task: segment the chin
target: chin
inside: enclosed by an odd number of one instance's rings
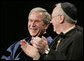
[[[38,34],[38,32],[36,31],[32,32],[30,32],[30,35],[33,36],[37,36]]]
[[[35,36],[37,35],[35,34],[29,34],[34,37]]]

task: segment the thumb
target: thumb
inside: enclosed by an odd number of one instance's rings
[[[42,35],[42,40],[45,41],[47,41],[47,39],[43,36]]]

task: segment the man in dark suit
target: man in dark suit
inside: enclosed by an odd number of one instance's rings
[[[32,39],[38,36],[39,37],[41,37],[43,34],[47,39],[48,44],[50,44],[52,40],[52,38],[48,33],[47,35],[46,30],[50,24],[51,18],[49,13],[44,9],[40,7],[35,7],[37,8],[33,8],[30,12],[28,18],[28,29],[31,36],[29,36],[26,38],[25,38],[21,40],[25,40],[27,44],[28,42],[31,46],[32,45],[31,42]],[[6,51],[5,54],[2,55],[1,59],[8,60],[32,60],[31,56],[29,57],[23,52],[25,51],[21,49],[20,41],[18,41],[16,42],[9,47]],[[32,48],[28,50],[31,52],[30,50],[32,50],[32,54],[36,53],[34,52],[35,50],[35,48]],[[37,48],[36,51],[38,51]]]
[[[52,15],[52,19],[51,23],[52,23],[54,29],[54,33],[55,31],[58,35],[52,42],[52,43],[48,46],[46,38],[43,36],[41,37],[43,38],[39,38],[39,37],[33,39],[32,43],[34,47],[38,49],[38,50],[39,51],[34,53],[39,53],[39,52],[42,53],[38,56],[37,54],[36,58],[37,56],[37,60],[83,60],[83,28],[77,25],[76,26],[77,20],[77,10],[76,8],[73,4],[66,2],[62,3],[60,3],[56,4],[55,8],[53,10]],[[25,49],[24,43],[21,42],[21,44]],[[27,43],[26,46],[29,46]],[[30,54],[28,53],[26,52],[26,54]],[[33,59],[34,54],[32,57]]]

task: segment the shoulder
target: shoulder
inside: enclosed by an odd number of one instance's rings
[[[76,28],[78,31],[83,32],[83,27],[77,25]]]
[[[11,45],[10,46],[7,50],[8,51],[10,51],[15,48],[18,48],[20,44],[20,41],[17,41]]]
[[[80,37],[83,37],[83,27],[81,27],[77,25],[76,28],[76,34],[79,34],[76,36]]]
[[[19,47],[20,43],[20,40],[15,42],[8,48],[10,49],[11,48],[15,48]],[[31,38],[27,37],[23,39],[27,40],[26,41],[30,39]],[[22,40],[22,39],[21,38],[21,40]]]

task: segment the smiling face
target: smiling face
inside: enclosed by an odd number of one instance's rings
[[[31,12],[29,16],[28,27],[29,32],[31,36],[38,36],[44,33],[46,28],[46,25],[44,24],[43,19],[44,18],[41,11],[40,13],[35,12]]]

